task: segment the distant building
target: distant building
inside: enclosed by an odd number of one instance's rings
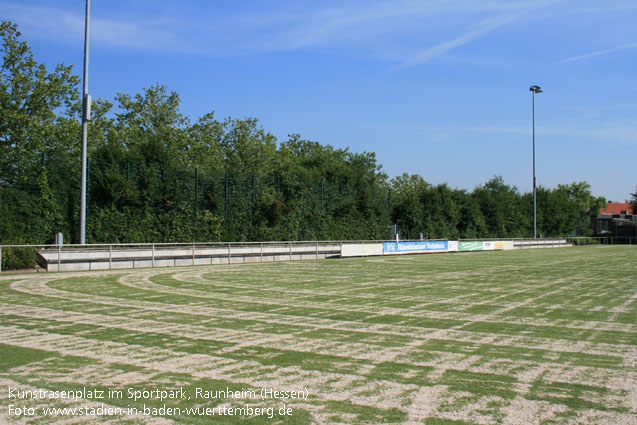
[[[633,215],[633,205],[630,203],[615,203],[609,202],[607,208],[603,208],[601,211],[601,214],[624,215]]]
[[[637,215],[633,214],[633,205],[630,203],[615,203],[609,202],[606,207],[601,210],[600,214],[591,219],[591,223],[595,234],[600,235],[607,233],[611,233],[611,223],[614,224],[613,228],[630,223],[637,223]]]

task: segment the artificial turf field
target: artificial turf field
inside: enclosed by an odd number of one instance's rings
[[[262,423],[565,424],[637,424],[637,247],[592,247],[404,256],[77,273],[4,274],[0,276],[0,424],[127,423]]]

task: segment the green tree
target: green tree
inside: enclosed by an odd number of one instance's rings
[[[548,192],[548,199],[542,210],[543,220],[543,226],[542,230],[544,235],[551,236],[563,236],[576,233],[579,225],[579,218],[576,204],[570,200],[568,191],[563,188],[558,188]]]
[[[72,66],[59,65],[50,73],[44,65],[36,61],[27,43],[19,39],[21,35],[16,25],[3,20],[0,24],[2,60],[0,71],[0,201],[4,211],[0,225],[0,241],[39,243],[52,241],[54,231],[62,230],[67,231],[76,213],[69,203],[71,190],[77,194],[77,189],[73,187],[77,180],[73,177],[74,165],[79,157],[79,127],[76,122],[81,106],[77,85],[80,79],[72,74]]]
[[[201,168],[206,167],[220,170],[225,168],[223,161],[223,156],[221,147],[224,136],[226,125],[216,120],[213,112],[205,115],[187,129],[187,133],[189,142],[189,147],[187,151],[188,159],[188,163],[192,166]]]
[[[226,164],[226,169],[233,171],[238,171],[248,174],[257,174],[264,175],[268,174],[272,171],[277,142],[275,137],[258,125],[258,120],[253,118],[249,118],[242,120],[228,118],[224,123],[224,127],[225,131],[220,142],[223,156]]]
[[[424,220],[424,233],[430,238],[458,238],[459,234],[458,226],[461,212],[457,201],[457,197],[453,189],[449,188],[447,184],[441,184],[434,187],[430,186],[420,194],[420,199],[425,213]]]
[[[488,233],[486,221],[484,216],[480,208],[480,204],[477,198],[463,190],[461,191],[456,191],[457,198],[456,202],[459,207],[459,217],[457,227],[459,233],[459,237],[468,239],[485,237]]]
[[[134,96],[119,93],[116,98],[121,112],[116,114],[115,129],[114,137],[110,138],[111,142],[119,143],[126,147],[131,159],[151,163],[165,164],[172,163],[183,163],[184,153],[188,151],[190,146],[186,131],[189,121],[179,110],[180,100],[178,94],[174,92],[168,93],[167,87],[160,85],[155,85]]]
[[[0,69],[0,163],[0,185],[11,185],[27,181],[33,181],[37,175],[34,167],[41,164],[45,156],[55,151],[77,151],[75,140],[62,140],[57,137],[58,126],[65,115],[72,114],[73,107],[77,107],[79,96],[76,86],[80,80],[72,74],[72,66],[58,65],[53,72],[47,71],[45,65],[37,63],[27,43],[19,39],[21,35],[15,24],[3,20],[0,24],[0,36],[2,40],[2,63]],[[30,174],[24,170],[35,170]]]
[[[577,233],[584,235],[591,235],[592,231],[590,224],[590,218],[600,213],[601,209],[607,206],[605,198],[593,196],[590,190],[590,185],[586,182],[574,182],[569,185],[558,185],[558,190],[564,191],[573,206],[574,214],[578,221]]]
[[[531,234],[528,216],[523,211],[521,207],[521,198],[517,188],[506,185],[501,176],[495,176],[484,185],[476,188],[473,193],[479,204],[487,225],[487,235],[482,235],[482,237],[498,237],[502,238],[525,237]]]
[[[400,225],[405,238],[410,237],[414,237],[421,232],[425,232],[425,207],[422,201],[425,197],[425,193],[429,190],[430,186],[421,176],[404,173],[400,176],[396,177],[391,180],[391,188],[392,192],[391,205],[391,223]]]

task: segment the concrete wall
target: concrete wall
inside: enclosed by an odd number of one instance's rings
[[[337,257],[355,257],[380,256],[388,254],[383,243],[372,242],[368,243],[354,242],[312,242],[292,243],[276,243],[185,245],[164,245],[129,247],[114,246],[109,248],[100,246],[82,247],[49,248],[37,251],[47,271],[64,271],[97,270],[185,266],[304,260],[313,260]],[[489,241],[445,241],[449,252],[543,248],[573,246],[565,239],[526,239],[524,240]],[[391,254],[408,254],[412,252],[392,252]]]
[[[153,247],[107,248],[95,248],[91,247],[83,248],[50,249],[40,250],[39,254],[45,262],[47,271],[67,271],[90,270],[121,269],[155,267],[167,267],[238,263],[284,261],[319,259],[341,256],[341,243],[319,242],[317,243],[268,243],[243,245],[237,244],[206,246],[174,246],[170,247],[160,246]]]
[[[383,243],[344,243],[342,248],[341,257],[357,257],[374,256],[378,256],[383,255]]]
[[[514,240],[513,243],[513,249],[521,249],[544,248],[567,247],[573,246],[573,244],[565,239],[555,238],[557,239],[536,239]]]
[[[514,249],[514,245],[513,241],[509,240],[510,241],[503,241],[504,250],[512,250]]]

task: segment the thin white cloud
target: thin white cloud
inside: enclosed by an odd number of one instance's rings
[[[407,68],[421,64],[439,56],[450,50],[468,43],[476,39],[498,27],[499,27],[505,24],[503,23],[492,28],[485,28],[473,31],[455,39],[444,42],[417,53],[417,54],[399,64],[396,68]]]
[[[93,14],[91,21],[91,44],[123,48],[191,52],[223,56],[309,48],[350,49],[364,55],[371,54],[388,60],[402,62],[404,66],[424,61],[464,44],[519,18],[523,14],[538,7],[537,1],[525,0],[510,1],[498,0],[398,0],[390,2],[333,1],[328,0],[318,5],[288,5],[272,9],[265,4],[259,11],[189,16],[187,10],[180,10],[180,17],[158,8],[151,15],[129,16],[107,19]],[[0,3],[0,13],[16,21],[33,35],[65,42],[77,43],[83,36],[83,8],[73,11],[53,7],[33,6],[13,3]],[[453,32],[455,27],[474,16],[483,16],[496,13],[496,17],[483,20],[468,28],[467,34],[416,54],[417,44],[445,32]],[[438,24],[443,16],[449,24],[430,31],[422,30]]]
[[[90,42],[97,45],[138,49],[151,49],[170,50],[183,47],[181,41],[168,29],[175,24],[166,18],[157,18],[122,21],[91,16],[90,25]],[[15,4],[5,3],[0,5],[0,13],[18,24],[21,31],[26,33],[30,36],[66,43],[81,43],[83,39],[85,19],[83,6],[74,11],[52,7],[32,6],[24,6]]]
[[[294,40],[297,46],[310,46],[320,44],[355,40],[364,43],[369,43],[369,37],[383,37],[398,33],[402,33],[422,28],[423,21],[446,15],[454,15],[458,16],[483,12],[514,10],[519,10],[519,3],[503,2],[490,2],[471,0],[435,0],[423,1],[403,0],[390,2],[370,2],[363,5],[347,4],[338,7],[309,10],[294,17],[297,23],[291,27],[301,36]]]
[[[565,59],[554,63],[554,65],[557,65],[576,61],[583,60],[593,57],[607,54],[619,51],[630,49],[637,48],[637,43],[629,44],[613,48],[595,52],[590,53]]]
[[[537,128],[537,132],[544,137],[548,136],[557,137],[569,137],[584,141],[584,140],[601,145],[608,143],[627,146],[633,146],[637,145],[637,120],[628,120],[601,121],[597,126],[593,127],[589,124],[583,124],[576,122],[569,124],[557,125],[543,125]],[[484,133],[499,134],[526,135],[530,134],[531,130],[530,126],[501,126],[485,126],[457,128],[458,133]]]
[[[524,9],[498,15],[481,21],[474,25],[463,35],[454,39],[439,44],[421,51],[399,64],[396,68],[407,68],[421,64],[437,57],[452,49],[456,48],[471,42],[495,30],[519,20],[526,15],[531,12],[557,2],[555,1],[547,1],[536,3],[523,8]]]
[[[16,4],[5,3],[0,5],[0,13],[5,17],[2,19],[9,19],[17,23],[22,31],[28,31],[36,36],[63,41],[82,37],[84,29],[84,18],[82,14],[71,13],[65,10],[57,8],[23,6]]]

